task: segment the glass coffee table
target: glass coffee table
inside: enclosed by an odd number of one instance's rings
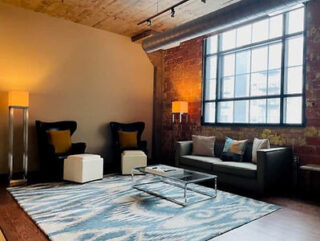
[[[132,177],[132,181],[134,181],[134,175],[139,173],[149,174],[157,178],[151,182],[142,183],[134,184],[132,187],[136,189],[147,193],[167,200],[175,203],[179,205],[185,206],[193,204],[207,200],[215,198],[217,195],[217,176],[215,175],[200,172],[184,169],[182,169],[182,173],[169,175],[170,176],[164,176],[159,174],[147,172],[146,167],[136,167],[138,168],[133,168],[131,173]],[[155,190],[150,190],[145,187],[150,184],[155,184],[158,183],[163,183],[171,185],[183,189],[183,201],[178,200],[162,194]],[[204,181],[213,181],[213,189],[209,192],[205,192],[200,189],[202,188],[197,188],[192,185],[188,184],[194,184],[199,183]],[[199,200],[188,202],[188,198],[187,195],[188,191],[203,195],[204,197]],[[147,166],[150,168],[151,166]]]

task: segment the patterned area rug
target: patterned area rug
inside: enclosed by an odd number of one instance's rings
[[[67,183],[51,183],[32,185],[24,187],[18,187],[8,188],[9,191],[22,207],[48,236],[53,241],[93,240],[203,240],[208,240],[216,236],[245,224],[279,209],[277,206],[221,191],[218,192],[218,196],[214,199],[183,207],[168,201],[155,197],[132,188],[131,176],[109,176],[102,180],[80,185]],[[173,186],[155,184],[149,188],[156,189],[173,198],[183,197],[182,190]],[[136,183],[150,181],[151,176],[138,176],[134,178]],[[200,198],[198,194],[188,194],[189,200]],[[213,192],[208,187],[196,186],[204,191]]]

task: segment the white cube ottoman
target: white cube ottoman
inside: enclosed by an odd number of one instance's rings
[[[122,151],[121,164],[122,174],[124,175],[131,174],[132,169],[136,167],[142,167],[147,166],[147,158],[146,154],[142,151],[132,150]]]
[[[99,155],[89,154],[78,154],[76,155],[71,155],[67,157],[64,161],[64,180],[69,181],[80,183],[83,183],[95,180],[102,179],[103,177],[103,157],[102,159]]]

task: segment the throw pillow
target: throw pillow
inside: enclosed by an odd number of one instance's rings
[[[262,139],[254,138],[252,150],[252,161],[253,163],[257,163],[257,151],[261,149],[269,149],[270,147],[270,143],[268,139]]]
[[[221,159],[224,161],[242,161],[246,146],[247,142],[247,140],[234,140],[228,137],[227,136],[225,143],[222,154],[221,155]]]
[[[192,135],[193,147],[193,155],[210,156],[214,156],[214,150],[215,136],[204,136]]]
[[[138,147],[137,134],[139,133],[136,131],[118,131],[119,137],[119,143],[121,148],[134,148]]]
[[[50,130],[46,133],[48,133],[49,143],[54,146],[55,151],[57,154],[61,154],[66,153],[69,151],[70,151],[72,144],[70,130]]]

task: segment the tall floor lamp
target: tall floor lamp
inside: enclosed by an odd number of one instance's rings
[[[189,122],[188,121],[188,102],[184,101],[173,101],[172,104],[172,133],[173,131],[171,138],[171,150],[172,148],[171,155],[174,155],[169,159],[174,159],[175,146],[174,139],[174,131],[173,127],[174,127],[176,115],[178,118],[178,138],[179,142],[181,140],[181,136],[183,119],[185,119],[185,123]],[[177,166],[177,163],[174,164]]]
[[[29,97],[29,93],[25,91],[12,91],[8,93],[9,117],[9,151],[8,155],[9,177],[9,186],[13,186],[27,183],[28,165],[28,117]],[[23,158],[23,179],[12,179],[13,173],[13,149],[14,123],[13,125],[14,111],[16,109],[23,109],[23,141],[24,145]]]
[[[173,101],[172,104],[172,124],[176,123],[175,122],[175,116],[178,115],[178,125],[179,123],[178,130],[178,139],[181,140],[181,136],[183,117],[185,117],[185,123],[189,122],[188,121],[188,102],[184,101]]]

